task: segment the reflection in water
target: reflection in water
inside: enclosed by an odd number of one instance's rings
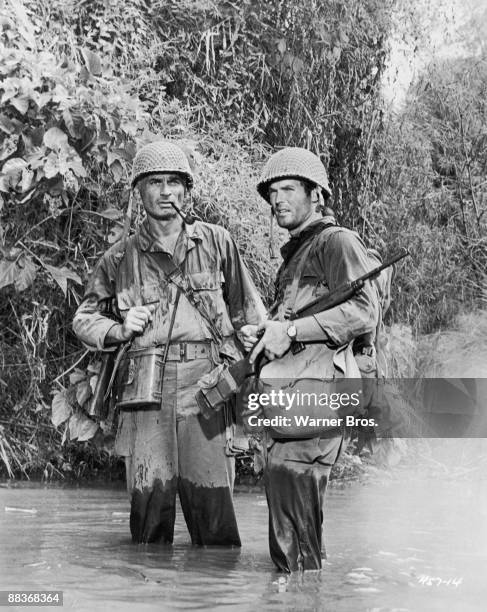
[[[198,610],[213,609],[243,611],[256,609],[271,610],[393,611],[404,610],[430,612],[448,610],[466,612],[485,609],[487,557],[487,482],[458,481],[447,474],[440,480],[404,468],[375,482],[331,489],[327,502],[326,537],[329,559],[323,570],[285,577],[274,571],[267,549],[267,511],[263,494],[240,493],[236,495],[236,507],[243,545],[242,549],[192,548],[180,511],[173,545],[132,545],[128,525],[128,504],[124,491],[97,489],[0,488],[0,589],[55,589],[64,590],[64,608],[71,610]],[[25,513],[22,509],[36,509],[38,513]]]

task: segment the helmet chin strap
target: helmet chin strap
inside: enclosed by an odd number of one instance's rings
[[[324,214],[325,203],[322,191],[319,187],[317,190],[316,196],[316,200],[315,198],[314,202],[316,205],[316,211],[321,213],[323,216]]]
[[[270,228],[269,233],[269,249],[270,257],[273,261],[274,260],[278,258],[275,247],[274,240],[274,219],[275,215],[273,207],[271,206]]]

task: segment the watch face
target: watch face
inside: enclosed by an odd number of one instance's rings
[[[297,334],[297,330],[295,326],[296,325],[291,325],[287,330],[287,334],[291,339],[295,339]]]

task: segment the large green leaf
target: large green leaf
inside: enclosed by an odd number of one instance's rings
[[[73,372],[70,374],[69,379],[71,385],[75,385],[80,382],[86,379],[86,373],[82,370],[78,368],[75,368]]]
[[[21,193],[25,193],[31,189],[34,179],[35,173],[29,168],[24,168],[22,172],[22,176],[20,184],[20,189]]]
[[[91,397],[92,393],[91,388],[89,382],[85,380],[80,382],[76,387],[76,398],[79,405],[83,406],[87,400]]]
[[[78,284],[82,285],[82,281],[79,276],[68,268],[64,266],[60,268],[44,263],[42,264],[52,277],[58,284],[62,290],[65,296],[67,295],[67,283],[68,279],[72,280]]]
[[[8,192],[12,188],[16,188],[18,184],[22,179],[23,170],[28,166],[27,162],[21,158],[11,158],[6,161],[1,169],[0,178],[0,191]]]
[[[19,138],[17,134],[12,134],[3,140],[0,146],[0,160],[4,160],[11,155],[16,152],[18,144],[18,140]]]
[[[67,164],[70,169],[78,176],[83,177],[87,177],[87,173],[83,165],[81,158],[72,150],[72,153],[67,160]]]
[[[60,129],[56,127],[51,127],[44,135],[43,140],[44,144],[48,147],[53,150],[57,150],[61,148],[65,148],[68,144],[68,136]]]
[[[17,111],[19,111],[22,115],[26,114],[29,108],[29,98],[26,96],[19,96],[15,97],[10,100],[10,104],[15,107]]]
[[[81,52],[85,61],[87,68],[92,75],[98,76],[102,74],[101,60],[97,54],[86,48],[82,48]]]
[[[0,260],[0,289],[9,285],[13,285],[17,276],[17,261],[8,261],[5,259]]]
[[[35,279],[37,271],[37,267],[29,256],[23,254],[21,257],[13,261],[8,260],[6,259],[0,260],[0,289],[13,283],[17,291],[23,291],[31,285]]]
[[[61,170],[59,162],[59,158],[53,151],[44,159],[43,170],[46,178],[50,179],[55,177],[59,174],[61,174]]]
[[[22,291],[26,289],[34,282],[37,272],[38,268],[30,257],[25,255],[19,259],[18,264],[18,275],[15,281],[15,287],[18,291]]]
[[[65,109],[62,114],[64,122],[70,134],[74,138],[81,138],[84,128],[84,120],[83,116],[79,114],[73,115],[69,109]]]
[[[21,130],[22,126],[21,122],[15,119],[10,118],[5,115],[0,115],[0,130],[8,134],[12,134],[16,133],[18,134]]]
[[[62,390],[55,393],[52,402],[52,410],[51,421],[56,427],[66,421],[70,417],[72,410],[67,398],[67,394],[66,390]]]
[[[118,183],[123,178],[124,174],[124,170],[122,165],[119,160],[115,160],[110,166],[110,170],[113,176],[115,183]]]
[[[86,441],[94,437],[98,429],[98,425],[86,416],[79,413],[74,413],[69,420],[69,429],[70,439],[73,440],[78,439],[79,442]]]

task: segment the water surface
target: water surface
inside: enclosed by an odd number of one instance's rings
[[[96,488],[0,487],[0,589],[48,590],[55,589],[64,591],[64,610],[146,611],[177,610],[301,610],[390,612],[395,611],[485,611],[487,594],[487,481],[461,481],[447,475],[433,479],[405,468],[388,477],[382,475],[374,482],[331,488],[327,501],[326,541],[329,560],[322,571],[293,576],[287,581],[274,570],[267,549],[267,509],[263,493],[236,493],[236,508],[243,544],[242,549],[192,548],[179,508],[174,546],[133,545],[129,538],[128,503],[124,490]]]

